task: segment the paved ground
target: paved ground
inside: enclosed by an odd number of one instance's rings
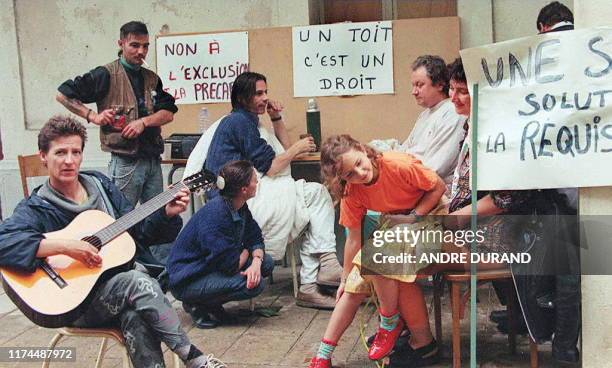
[[[296,367],[307,367],[307,362],[317,347],[331,312],[296,307],[292,294],[289,269],[278,266],[274,273],[274,283],[256,302],[257,307],[276,306],[282,307],[279,316],[267,318],[249,315],[235,324],[211,330],[200,330],[192,326],[190,317],[183,312],[180,302],[174,300],[174,305],[181,317],[184,327],[195,344],[205,351],[213,353],[233,368]],[[479,291],[478,328],[478,366],[490,368],[501,367],[529,367],[529,350],[527,337],[518,336],[518,355],[509,355],[506,336],[496,332],[495,326],[488,321],[487,316],[491,310],[498,308],[497,300],[492,289],[485,287]],[[0,290],[0,347],[46,346],[54,334],[54,330],[36,327],[16,309],[4,292]],[[348,368],[375,367],[374,363],[367,360],[365,349],[359,339],[359,326],[365,324],[365,334],[371,334],[377,326],[373,308],[362,308],[355,321],[341,341],[334,355],[334,366]],[[86,338],[67,338],[59,345],[77,347],[77,363],[55,363],[51,367],[93,367],[99,344],[98,339]],[[436,368],[451,367],[450,332],[450,305],[447,291],[443,301],[443,360]],[[463,366],[469,368],[469,318],[462,321],[462,344]],[[109,349],[103,367],[121,367],[120,348],[113,344]],[[540,368],[556,367],[550,357],[550,345],[540,346]],[[247,313],[248,302],[228,304],[228,311]],[[0,362],[0,367],[40,367],[40,363],[14,363]],[[431,292],[427,290],[429,305]]]

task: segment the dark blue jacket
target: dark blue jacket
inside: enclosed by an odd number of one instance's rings
[[[221,272],[232,275],[238,272],[240,254],[246,248],[250,253],[257,249],[264,249],[263,237],[260,228],[253,218],[246,204],[237,211],[233,210],[230,203],[223,197],[219,195],[212,199],[191,218],[177,238],[171,250],[167,263],[171,289],[184,284],[200,276],[204,276],[213,272]]]
[[[40,241],[44,238],[44,233],[60,230],[67,226],[78,214],[57,207],[37,195],[39,187],[34,190],[30,197],[21,201],[14,211],[12,216],[0,225],[0,267],[8,267],[27,272],[34,272],[40,261],[36,257]],[[180,217],[167,218],[163,207],[141,222],[132,227],[128,231],[136,243],[136,261],[146,265],[160,265],[151,253],[148,247],[152,245],[172,242],[180,230],[183,222]],[[105,176],[98,172],[89,172],[85,171],[81,174],[87,174],[95,177],[100,180],[110,201],[112,202],[115,218],[118,218],[131,211],[133,207],[118,188]]]
[[[258,128],[258,116],[243,109],[234,109],[232,113],[223,119],[216,130],[210,145],[204,167],[213,173],[218,174],[222,166],[228,162],[234,160],[249,160],[260,173],[264,174],[270,169],[272,162],[276,155],[273,149],[260,135]]]

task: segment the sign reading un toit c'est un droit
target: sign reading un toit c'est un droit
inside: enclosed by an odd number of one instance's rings
[[[393,74],[392,21],[348,23],[298,27],[292,28],[294,97],[377,94],[390,94],[394,92]]]
[[[612,185],[612,83],[612,28],[606,27],[551,33],[463,50],[461,54],[470,89],[474,83],[478,83],[478,149],[477,164],[478,190],[578,187]]]

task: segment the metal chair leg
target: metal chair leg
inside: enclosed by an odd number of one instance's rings
[[[48,347],[49,350],[53,350],[58,343],[63,337],[64,335],[60,333],[57,333],[53,338],[50,343]],[[48,357],[43,361],[42,368],[48,368],[50,363],[50,357]]]
[[[297,298],[298,294],[299,285],[298,282],[297,269],[295,255],[294,243],[293,242],[289,244],[287,248],[287,252],[290,252],[289,256],[290,258],[292,277],[293,284],[294,298]]]
[[[174,368],[180,368],[182,363],[179,357],[176,353],[173,353],[173,364]]]
[[[101,342],[98,354],[95,365],[95,368],[101,368],[105,353],[106,353],[107,342],[107,338],[102,338],[102,342]],[[125,366],[125,361],[124,363],[124,368]],[[127,355],[127,350],[126,353]]]

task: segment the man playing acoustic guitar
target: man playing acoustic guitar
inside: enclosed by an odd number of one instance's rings
[[[83,240],[67,239],[54,239],[44,234],[65,228],[80,213],[89,210],[99,210],[117,219],[131,211],[133,207],[117,187],[105,176],[97,172],[79,172],[87,132],[84,126],[71,117],[54,116],[44,125],[37,137],[41,160],[48,169],[49,179],[28,198],[20,202],[12,216],[0,225],[0,266],[26,273],[34,273],[49,257],[64,254],[91,268],[103,267],[103,258],[98,252],[98,248]],[[145,273],[134,269],[117,273],[92,291],[91,302],[71,325],[79,327],[99,327],[118,326],[122,331],[130,359],[134,367],[165,366],[160,344],[161,340],[181,358],[188,368],[201,367],[209,368],[226,366],[211,355],[206,356],[191,343],[180,325],[179,318],[155,280]],[[180,230],[182,222],[178,214],[184,211],[189,201],[189,189],[180,189],[166,205],[129,229],[128,232],[137,244],[136,261],[147,247],[156,243],[173,241]],[[61,303],[61,300],[48,300],[48,303]],[[66,278],[67,283],[74,283],[74,278]]]

